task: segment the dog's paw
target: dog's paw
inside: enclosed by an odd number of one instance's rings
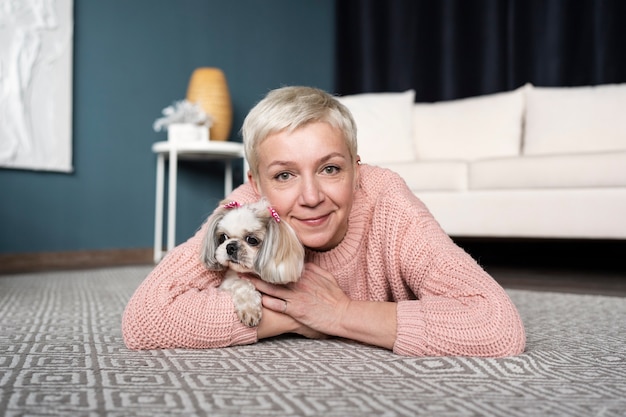
[[[250,327],[254,327],[258,325],[262,317],[262,305],[261,294],[255,290],[254,291],[248,292],[245,297],[235,298],[233,299],[237,315],[242,323]]]
[[[250,327],[254,327],[258,325],[262,316],[262,300],[261,295],[250,282],[239,278],[235,275],[230,275],[220,286],[221,289],[230,293],[235,307],[235,312],[242,323]]]
[[[246,325],[250,327],[255,327],[259,324],[262,317],[262,308],[244,308],[246,309],[237,310],[237,314],[241,322]]]

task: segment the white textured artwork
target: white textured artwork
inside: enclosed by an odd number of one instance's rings
[[[0,0],[0,167],[72,172],[72,70],[73,38],[73,0]]]

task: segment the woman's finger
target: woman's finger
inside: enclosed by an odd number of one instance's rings
[[[262,298],[262,303],[264,307],[277,312],[287,314],[288,302],[282,299],[277,298],[265,295]]]
[[[285,286],[281,285],[277,285],[269,283],[257,278],[249,278],[248,280],[253,284],[258,291],[264,294],[271,296],[275,298],[285,299],[290,294],[289,290]]]

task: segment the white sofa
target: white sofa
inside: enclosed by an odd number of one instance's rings
[[[414,103],[414,92],[362,94],[338,97],[352,112],[357,124],[360,155],[363,162],[388,168],[399,173],[419,198],[426,204],[448,234],[454,237],[488,237],[626,239],[626,84],[594,86],[549,88],[527,85],[513,91],[477,97],[433,103]]]

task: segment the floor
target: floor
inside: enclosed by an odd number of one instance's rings
[[[488,266],[484,268],[505,288],[587,294],[604,295],[626,297],[626,275],[608,271],[582,271],[553,268],[512,267],[500,266]]]
[[[626,241],[525,239],[493,239],[455,238],[456,243],[473,256],[505,288],[606,295],[626,297]],[[87,269],[151,262],[151,248],[142,252],[127,254],[108,253],[104,256],[89,252],[71,253],[65,256],[65,260],[78,258],[82,260],[71,267],[67,266],[68,262],[41,262],[41,267],[33,268],[38,263],[28,258],[23,262],[13,262],[13,267],[3,271],[2,259],[0,256],[0,275],[33,271],[48,270]],[[59,258],[59,254],[48,254],[55,259]]]
[[[626,297],[626,241],[547,240],[460,239],[455,241],[475,258],[492,276],[506,288],[524,289],[589,294],[596,294]]]

